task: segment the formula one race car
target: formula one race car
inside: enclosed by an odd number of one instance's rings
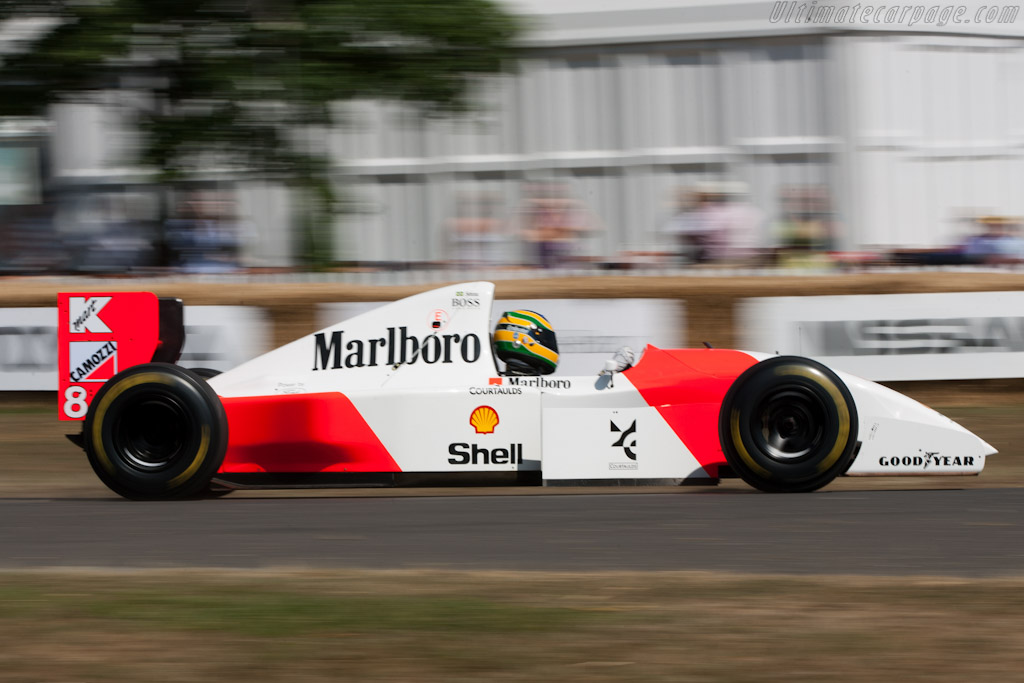
[[[590,376],[559,376],[556,332],[543,314],[522,310],[504,312],[493,331],[489,320],[495,287],[486,281],[444,287],[388,304],[280,347],[220,375],[175,366],[183,341],[182,302],[145,293],[60,294],[60,395],[62,420],[84,420],[82,432],[68,437],[84,449],[96,474],[115,493],[137,500],[215,495],[239,488],[510,482],[540,484],[717,483],[720,477],[739,476],[756,488],[772,492],[814,491],[841,475],[978,474],[994,448],[948,418],[886,387],[832,370],[811,359],[706,348],[669,350],[649,346],[637,357],[627,351]]]

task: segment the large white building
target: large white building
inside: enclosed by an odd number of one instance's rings
[[[436,262],[477,255],[481,260],[528,261],[519,220],[529,194],[539,186],[556,187],[586,212],[589,231],[579,253],[600,261],[617,260],[623,252],[671,248],[662,229],[673,212],[678,191],[705,181],[742,181],[767,219],[760,241],[771,244],[785,193],[812,188],[826,196],[839,226],[837,246],[847,250],[945,246],[963,235],[962,217],[982,213],[1024,216],[1024,118],[1024,20],[1017,5],[900,5],[877,9],[844,0],[793,2],[717,0],[508,0],[509,7],[529,17],[528,52],[517,73],[481,83],[482,112],[463,120],[425,120],[400,105],[372,102],[346,103],[349,124],[330,133],[336,179],[351,201],[350,212],[336,220],[336,259],[365,262]],[[76,107],[56,111],[51,169],[57,186],[69,190],[60,221],[64,230],[79,230],[96,190],[133,194],[135,210],[148,212],[144,190],[130,190],[138,179],[118,152],[132,142],[119,126],[117,109]],[[294,258],[288,227],[296,215],[284,189],[248,181],[237,186],[247,234],[245,257],[249,264],[286,265]],[[466,240],[456,230],[479,225],[493,232]]]

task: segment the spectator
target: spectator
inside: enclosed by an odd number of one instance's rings
[[[1021,226],[1021,220],[1018,218],[1006,218],[1003,226],[1003,234],[1002,239],[999,245],[999,256],[1002,261],[1008,263],[1019,263],[1024,261],[1024,237],[1022,237],[1020,232]]]
[[[832,217],[827,192],[824,188],[812,186],[784,188],[781,194],[782,218],[778,224],[779,245],[786,252],[824,251],[830,248],[832,239],[831,230]]]
[[[235,270],[238,264],[237,228],[232,203],[223,197],[211,196],[194,193],[183,202],[177,217],[167,222],[166,235],[168,245],[174,255],[174,264],[186,272],[225,272]]]
[[[805,265],[821,265],[821,254],[834,248],[834,218],[827,188],[822,185],[787,186],[780,191],[781,217],[776,225],[777,255],[785,266]]]
[[[715,262],[750,263],[758,254],[762,238],[763,213],[749,201],[747,188],[745,184],[737,182],[720,183],[718,189],[704,215],[708,232],[708,259]]]
[[[450,222],[450,235],[456,263],[461,266],[490,266],[502,264],[503,259],[501,252],[502,243],[501,224],[499,217],[500,197],[491,193],[461,193],[457,198],[455,216]]]
[[[746,185],[738,182],[708,182],[699,184],[695,190],[686,190],[680,193],[679,210],[664,228],[664,232],[672,236],[678,243],[680,259],[684,263],[749,263],[759,254],[762,237],[761,233],[763,222],[762,212],[748,200]]]
[[[564,185],[552,183],[533,185],[527,188],[527,197],[522,217],[524,238],[536,264],[544,268],[551,268],[565,266],[578,260],[575,250],[581,237],[593,230],[588,212],[582,204],[570,197]]]
[[[707,230],[705,211],[710,202],[709,194],[700,190],[682,189],[677,193],[677,211],[662,230],[676,243],[679,260],[682,264],[700,263],[707,260],[706,248]]]
[[[971,262],[977,262],[988,264],[1014,262],[1020,259],[1022,254],[1021,241],[1017,231],[1017,223],[1012,219],[1000,216],[984,216],[977,219],[978,232],[966,239],[962,246],[962,251]]]

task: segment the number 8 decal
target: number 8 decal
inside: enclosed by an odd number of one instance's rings
[[[87,394],[86,390],[80,386],[72,385],[67,388],[64,393],[65,401],[63,405],[63,410],[65,415],[71,418],[79,418],[84,416],[87,412],[88,408],[88,404],[86,400]]]

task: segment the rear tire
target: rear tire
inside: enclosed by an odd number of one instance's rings
[[[84,425],[85,447],[91,466],[104,484],[123,497],[138,500],[154,500],[190,497],[201,493],[209,487],[211,477],[220,469],[227,448],[228,428],[225,412],[219,398],[203,379],[190,371],[171,364],[151,363],[132,367],[116,375],[103,386],[92,401]]]
[[[858,421],[855,403],[847,387],[836,374],[820,363],[809,359],[792,356],[778,356],[754,365],[737,378],[723,400],[719,422],[720,441],[727,461],[733,471],[752,486],[766,492],[808,492],[822,487],[847,470],[856,450],[858,431]]]
[[[198,495],[198,497],[205,498],[219,498],[232,493],[235,489],[211,483],[207,488]],[[196,368],[189,368],[188,370],[203,379],[208,380],[222,373],[221,371],[211,368],[200,367]]]

